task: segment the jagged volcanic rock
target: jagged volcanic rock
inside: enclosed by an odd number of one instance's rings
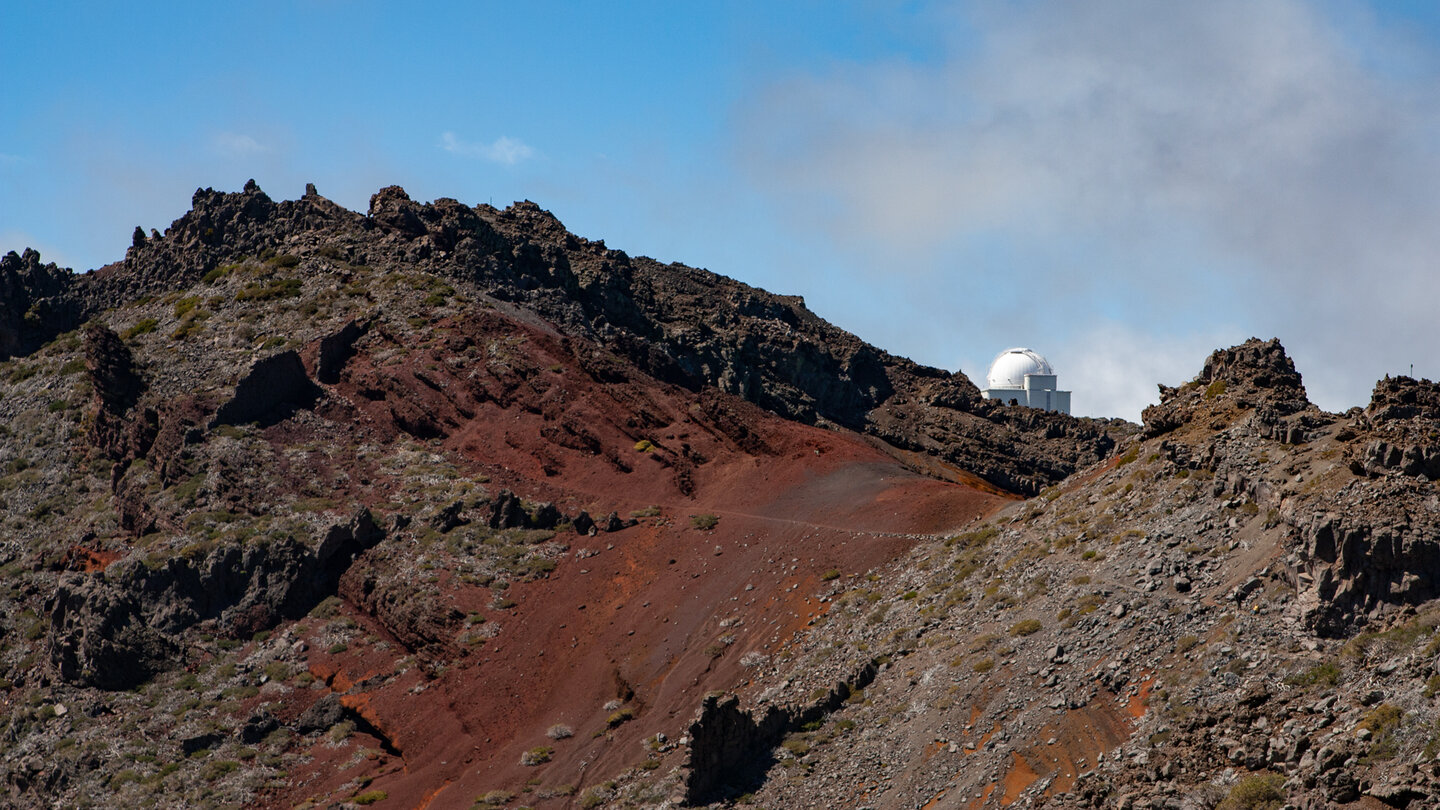
[[[190,210],[159,237],[131,247],[124,261],[81,277],[30,268],[13,274],[25,300],[63,301],[79,318],[142,296],[180,289],[240,257],[277,254],[325,256],[357,264],[414,267],[475,284],[497,298],[521,303],[570,332],[597,341],[658,378],[695,390],[712,385],[789,418],[812,424],[829,423],[873,434],[900,449],[934,455],[1011,491],[1030,494],[1109,454],[1125,426],[985,402],[969,379],[896,358],[819,319],[796,297],[776,296],[703,270],[638,258],[571,234],[550,214],[529,201],[501,211],[483,204],[470,209],[449,198],[420,205],[395,185],[374,194],[368,216],[347,211],[316,194],[278,204],[251,182],[239,194],[197,190]],[[74,317],[45,320],[51,336],[70,327]],[[328,359],[320,376],[330,375]]]

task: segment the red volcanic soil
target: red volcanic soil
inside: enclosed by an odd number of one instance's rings
[[[369,432],[428,436],[468,469],[531,500],[553,500],[569,515],[585,507],[595,516],[659,506],[659,514],[620,532],[568,538],[569,551],[547,578],[512,585],[505,594],[518,604],[501,612],[492,608],[489,591],[443,577],[438,589],[460,610],[481,612],[501,629],[478,650],[455,658],[432,678],[416,666],[399,678],[385,679],[408,654],[381,621],[347,605],[350,615],[389,645],[310,654],[309,667],[372,725],[339,747],[321,737],[308,764],[291,769],[291,786],[267,798],[270,806],[287,807],[316,796],[340,801],[363,788],[388,794],[376,807],[468,808],[489,790],[530,791],[522,804],[565,807],[585,790],[647,760],[644,741],[661,731],[672,741],[681,736],[706,692],[743,686],[751,670],[740,663],[748,652],[776,656],[829,604],[819,601],[827,571],[857,576],[904,553],[919,535],[951,532],[1011,501],[991,488],[921,476],[864,437],[792,423],[731,396],[670,386],[615,363],[589,346],[498,310],[483,310],[464,320],[440,322],[429,344],[406,346],[404,362],[384,362],[403,342],[376,329],[362,341],[336,389]],[[531,768],[519,764],[523,753],[538,746],[554,747],[553,760]],[[551,741],[545,731],[557,723],[574,728],[574,737]],[[692,514],[719,518],[711,531],[692,527]],[[561,784],[575,787],[575,797],[543,798]],[[611,700],[621,700],[631,719],[612,718]]]

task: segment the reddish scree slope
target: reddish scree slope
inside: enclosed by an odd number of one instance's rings
[[[373,329],[346,368],[335,397],[365,431],[382,438],[400,429],[427,437],[470,470],[531,500],[553,500],[569,515],[584,507],[596,515],[660,505],[664,517],[615,533],[570,539],[570,551],[547,578],[510,587],[517,607],[499,614],[490,609],[490,591],[443,578],[441,595],[461,610],[484,612],[503,628],[478,652],[458,657],[433,680],[416,668],[373,689],[365,681],[394,671],[407,652],[402,646],[310,652],[309,667],[387,738],[395,753],[379,753],[376,741],[359,733],[355,745],[370,744],[369,757],[355,764],[354,747],[315,743],[312,763],[291,773],[292,786],[269,797],[270,806],[287,807],[311,797],[344,798],[347,784],[366,779],[390,797],[378,806],[466,808],[491,789],[516,791],[538,778],[527,805],[564,806],[575,800],[537,798],[543,790],[569,783],[579,792],[645,760],[642,741],[658,732],[679,737],[705,692],[744,685],[746,653],[776,654],[827,605],[816,598],[827,570],[856,576],[905,552],[915,535],[953,531],[1008,502],[974,478],[971,486],[916,475],[862,436],[790,423],[736,398],[663,385],[519,313],[489,309],[437,325],[432,343],[405,347],[405,363],[384,362],[404,340]],[[626,697],[635,719],[608,731],[606,701]],[[542,744],[555,747],[554,760],[538,768],[519,765],[522,752]],[[348,606],[355,619],[381,638],[393,638],[383,623]],[[703,512],[720,516],[712,531],[692,529],[688,516]],[[573,727],[575,737],[554,742],[544,732],[558,722]],[[736,637],[717,658],[713,653],[722,634]],[[643,438],[656,444],[650,453],[634,449]]]

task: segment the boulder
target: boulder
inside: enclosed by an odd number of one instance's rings
[[[301,734],[308,734],[327,730],[342,720],[347,713],[337,694],[330,693],[319,699],[303,712],[297,719],[294,726],[296,731]]]
[[[493,529],[524,528],[528,523],[529,519],[519,498],[512,492],[508,490],[502,490],[492,504],[490,514],[487,520],[487,525]]]

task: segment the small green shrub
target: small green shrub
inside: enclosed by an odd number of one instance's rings
[[[120,335],[122,339],[128,340],[138,336],[154,332],[158,327],[158,320],[154,318],[143,318],[130,327],[122,331]]]
[[[1360,727],[1367,729],[1377,736],[1388,732],[1399,726],[1403,716],[1403,710],[1393,704],[1382,703],[1370,711],[1360,722]]]
[[[1422,693],[1425,698],[1432,698],[1438,693],[1440,693],[1440,674],[1431,675],[1427,680],[1425,687]]]
[[[177,327],[170,335],[172,340],[183,340],[200,332],[205,321],[210,317],[210,312],[203,310],[196,310]]]
[[[508,791],[496,789],[498,790],[492,790],[476,798],[476,804],[486,807],[499,807],[509,803],[514,798],[514,794]]]
[[[317,604],[311,611],[311,615],[323,619],[329,619],[334,617],[338,614],[343,603],[339,597],[333,595],[327,597]]]
[[[800,757],[809,752],[811,746],[809,740],[806,735],[792,734],[782,741],[781,747],[796,757]]]
[[[627,708],[621,708],[610,715],[607,719],[607,725],[611,728],[617,727],[631,720],[634,716],[632,710]]]
[[[1287,677],[1285,682],[1293,686],[1306,687],[1318,686],[1327,687],[1334,687],[1339,683],[1342,673],[1339,667],[1332,662],[1322,662],[1301,673]]]
[[[332,742],[337,744],[346,740],[355,732],[356,724],[352,721],[346,720],[338,723],[331,727],[328,733],[329,738]]]
[[[831,569],[828,570],[821,575],[821,580],[828,582],[837,579],[841,576],[841,572],[837,569]]]
[[[187,314],[196,309],[199,305],[201,301],[200,296],[189,296],[178,299],[174,304],[173,314],[175,318],[182,318]]]
[[[690,520],[692,528],[702,531],[708,531],[713,529],[719,523],[719,516],[709,513],[704,513],[690,516]]]
[[[278,279],[265,284],[249,284],[236,294],[236,300],[241,302],[248,301],[266,301],[300,296],[302,283],[300,279]]]
[[[547,746],[537,746],[523,753],[520,759],[521,766],[536,766],[550,761],[554,752],[554,748]]]
[[[1247,777],[1236,783],[1225,800],[1217,806],[1215,810],[1272,810],[1281,806],[1285,798],[1283,790],[1284,777],[1278,774],[1263,773]]]
[[[647,439],[643,439],[634,444],[634,449],[638,452],[647,453],[654,448],[653,442]]]
[[[388,798],[388,793],[383,790],[376,789],[363,792],[354,796],[351,800],[355,803],[364,806],[370,805]]]
[[[127,783],[143,781],[143,777],[136,771],[132,769],[126,769],[118,772],[111,777],[109,781],[109,786],[111,790],[117,790]]]
[[[232,760],[216,760],[207,763],[201,771],[201,777],[206,781],[214,781],[240,768],[240,763]]]
[[[1227,384],[1225,380],[1221,379],[1217,379],[1210,383],[1207,387],[1204,393],[1204,398],[1208,400],[1212,400],[1224,394],[1227,389]]]
[[[447,285],[441,284],[432,291],[422,302],[425,306],[433,308],[443,306],[455,292],[453,288]]]
[[[1015,623],[1009,630],[1010,635],[1018,637],[1022,637],[1032,635],[1040,631],[1043,627],[1042,623],[1036,619],[1028,619]]]

